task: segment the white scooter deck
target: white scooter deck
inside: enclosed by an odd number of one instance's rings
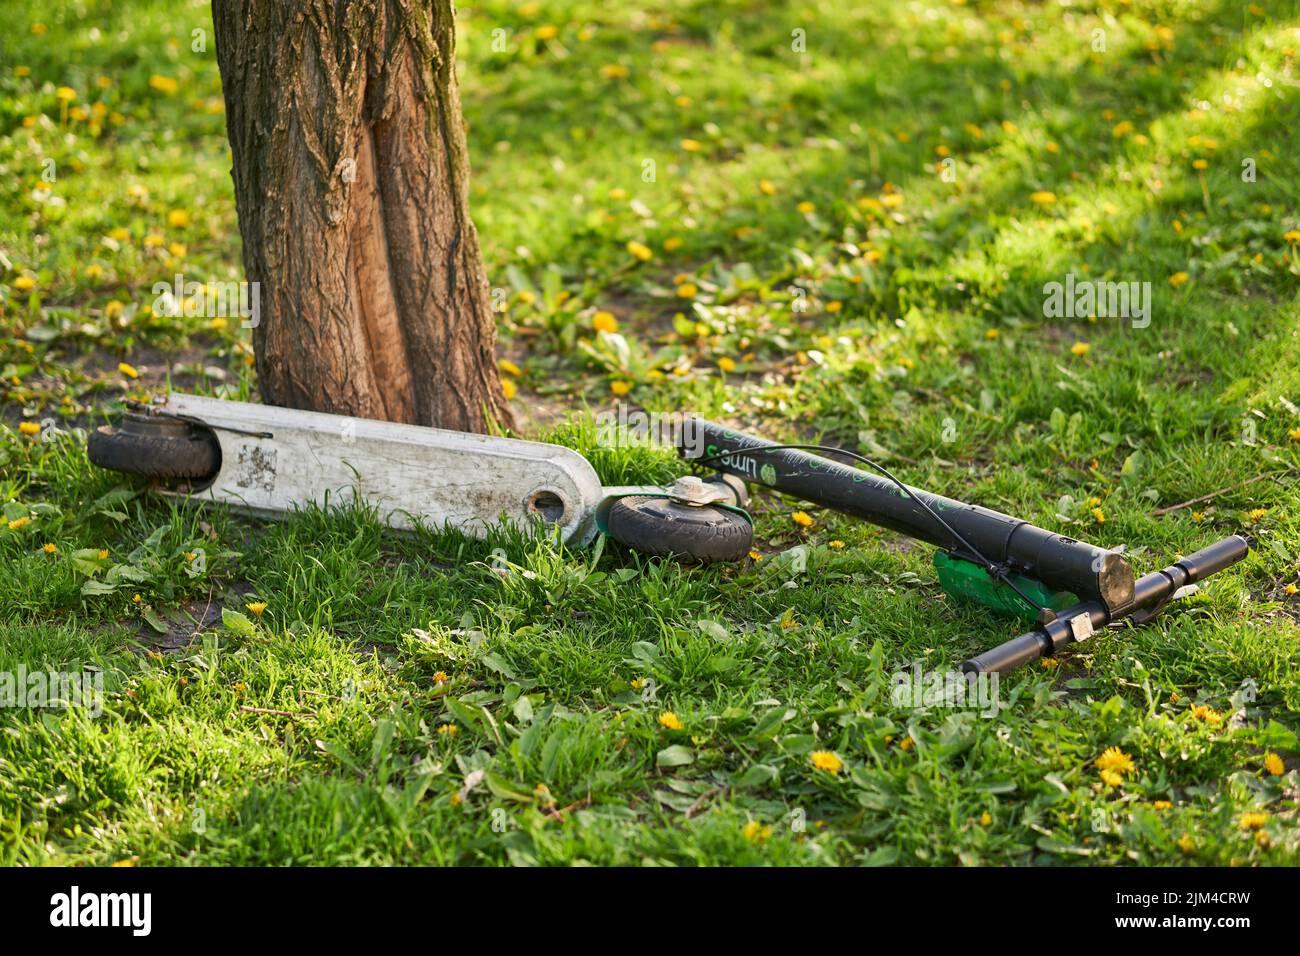
[[[303,504],[335,505],[359,499],[377,508],[383,521],[393,527],[412,528],[418,520],[433,528],[449,525],[478,538],[502,519],[524,526],[536,519],[558,528],[565,543],[584,545],[596,534],[594,511],[606,494],[591,464],[576,451],[556,445],[172,393],[164,411],[196,420],[212,428],[221,448],[221,467],[210,483],[187,496],[218,501],[256,513],[279,514]]]

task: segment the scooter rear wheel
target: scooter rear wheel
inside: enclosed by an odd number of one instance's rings
[[[153,478],[169,478],[205,481],[215,476],[220,466],[220,447],[215,437],[210,431],[179,420],[128,414],[118,427],[101,426],[89,436],[87,447],[88,457],[93,464],[106,469]]]
[[[664,497],[634,495],[619,499],[611,506],[607,519],[608,533],[618,541],[636,550],[652,555],[691,560],[703,563],[738,560],[751,549],[753,534],[752,526],[746,518],[734,511],[708,505],[699,506],[689,505]]]

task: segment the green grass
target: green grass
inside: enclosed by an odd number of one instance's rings
[[[615,382],[647,410],[692,409],[782,439],[821,437],[875,453],[909,481],[1129,553],[1143,572],[1234,531],[1258,537],[1253,556],[1145,628],[1102,634],[1056,662],[1004,680],[998,716],[893,703],[890,676],[919,660],[938,671],[1015,633],[1016,624],[943,597],[924,548],[816,508],[806,530],[790,520],[799,502],[757,499],[760,561],[700,570],[642,558],[613,544],[583,552],[508,530],[486,543],[432,531],[396,536],[364,510],[301,513],[275,524],[161,498],[87,465],[82,427],[167,384],[235,398],[255,395],[247,335],[233,323],[152,315],[154,282],[237,279],[241,260],[207,3],[82,1],[13,11],[0,54],[0,670],[101,668],[105,712],[0,708],[0,860],[9,863],[874,863],[1295,864],[1300,677],[1300,579],[1298,231],[1300,12],[1294,2],[850,3],[662,2],[641,10],[586,2],[474,4],[461,9],[462,89],[475,175],[471,194],[521,408],[607,408]],[[1043,285],[1067,276],[1152,283],[1152,323],[1044,317]],[[679,467],[657,451],[597,448],[590,418],[528,427],[589,454],[606,482],[664,480]],[[1095,760],[1111,746],[1133,758],[1120,786],[1103,783]],[[1228,488],[1209,501],[1157,516],[1157,509]],[[618,318],[617,335],[593,330],[597,310]],[[816,750],[838,755],[838,774],[813,766]],[[491,567],[496,547],[512,565],[504,578]],[[40,438],[19,432],[22,422],[49,422]],[[807,545],[804,571],[786,551]]]

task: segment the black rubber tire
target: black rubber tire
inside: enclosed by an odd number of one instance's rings
[[[611,507],[606,520],[609,535],[631,548],[652,555],[706,562],[738,560],[750,551],[753,537],[752,524],[739,514],[719,507],[686,505],[666,498],[647,496],[630,496],[619,499]]]
[[[101,426],[89,436],[87,447],[88,457],[93,464],[106,469],[148,477],[185,479],[204,482],[215,476],[220,466],[220,449],[216,438],[209,432],[194,429],[187,435],[167,436],[130,433],[107,426]]]

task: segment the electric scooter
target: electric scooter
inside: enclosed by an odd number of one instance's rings
[[[682,460],[715,473],[683,476],[668,486],[603,486],[589,462],[575,451],[555,445],[173,393],[163,405],[134,405],[118,426],[103,426],[89,436],[88,453],[93,464],[154,479],[164,494],[216,501],[254,513],[277,516],[302,505],[365,500],[391,527],[448,526],[480,538],[497,522],[542,523],[571,545],[587,545],[599,531],[642,553],[703,563],[739,560],[750,551],[753,533],[745,482],[806,500],[935,545],[934,565],[944,591],[1032,623],[1030,632],[963,663],[966,672],[1005,672],[1089,638],[1101,627],[1124,620],[1142,624],[1210,576],[1245,558],[1251,540],[1233,534],[1161,570],[1137,578],[1126,557],[998,512],[907,486],[880,465],[854,452],[825,446],[776,444],[694,417],[680,422],[672,439]],[[839,454],[866,465],[878,474],[832,462],[814,451]]]

